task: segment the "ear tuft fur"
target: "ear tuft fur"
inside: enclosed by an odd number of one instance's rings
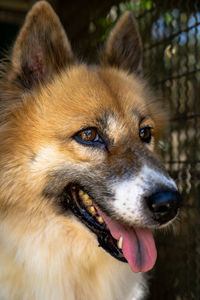
[[[68,65],[74,62],[74,57],[71,50],[71,47],[60,21],[50,5],[45,1],[38,1],[33,7],[26,17],[24,26],[22,28],[14,45],[11,61],[13,67],[17,74],[17,77],[25,88],[30,88],[40,82],[44,82],[52,77],[56,73]]]
[[[121,68],[129,72],[140,72],[142,64],[142,44],[139,32],[134,18],[131,12],[126,11],[121,17],[108,37],[103,50],[100,54],[100,63],[105,66],[111,66]]]

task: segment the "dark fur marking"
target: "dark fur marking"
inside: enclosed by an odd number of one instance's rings
[[[122,16],[114,28],[109,36],[107,41],[105,47],[100,56],[100,60],[103,65],[108,65],[116,67],[121,68],[129,72],[140,72],[141,67],[142,51],[142,45],[140,37],[136,23],[133,16],[130,12],[125,12]]]

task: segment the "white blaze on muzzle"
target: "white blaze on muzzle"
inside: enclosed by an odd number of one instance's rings
[[[145,202],[145,198],[158,191],[166,190],[166,191],[170,190],[177,191],[177,187],[173,179],[166,175],[145,165],[142,168],[138,174],[129,179],[113,184],[112,189],[115,199],[112,203],[112,210],[118,215],[122,217],[124,221],[133,223],[133,225],[145,226],[149,223],[147,213],[147,206]]]

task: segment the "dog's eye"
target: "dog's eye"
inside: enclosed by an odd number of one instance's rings
[[[80,131],[77,135],[80,139],[86,142],[88,142],[95,141],[98,137],[98,135],[95,129],[94,128],[91,128],[87,129]]]
[[[103,140],[100,137],[98,133],[96,128],[92,127],[88,128],[87,128],[80,131],[76,134],[74,136],[75,140],[79,142],[80,143],[91,146],[104,146],[105,144]]]
[[[142,128],[141,128],[139,132],[140,139],[144,142],[146,143],[150,143],[152,135],[151,132],[151,127],[147,126]]]

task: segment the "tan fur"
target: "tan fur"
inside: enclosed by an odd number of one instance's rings
[[[88,66],[84,64],[69,66],[74,60],[69,43],[57,18],[48,4],[43,1],[36,5],[30,13],[14,47],[11,60],[1,81],[1,100],[0,157],[0,300],[7,300],[52,300],[89,300],[140,299],[145,289],[145,282],[142,274],[134,274],[127,264],[122,263],[113,258],[99,247],[95,236],[83,225],[73,217],[61,214],[53,199],[46,199],[43,192],[51,174],[71,165],[78,168],[80,173],[91,166],[98,168],[102,164],[115,164],[123,155],[118,149],[131,138],[137,140],[138,114],[145,116],[143,122],[154,127],[155,143],[159,137],[163,124],[163,114],[157,102],[145,83],[134,75],[128,75],[126,71],[121,71],[112,66]],[[116,148],[108,159],[105,153],[97,150],[95,156],[92,150],[81,146],[71,138],[74,133],[88,125],[96,127],[96,117],[101,116],[102,109],[116,113],[117,119],[110,119],[109,134],[116,144]],[[29,32],[38,28],[42,28],[52,22],[52,27],[47,29],[55,46],[55,55],[59,54],[59,60],[66,50],[64,61],[57,65],[51,55],[48,59],[43,57],[33,72],[32,85],[29,83],[24,89],[25,81],[27,74],[23,73],[22,66],[29,55],[30,39]],[[44,75],[40,65],[45,60],[46,67]],[[58,182],[58,189],[64,188],[64,183]],[[37,18],[39,26],[32,24]],[[34,41],[38,42],[36,33]],[[155,150],[152,145],[151,151]]]

